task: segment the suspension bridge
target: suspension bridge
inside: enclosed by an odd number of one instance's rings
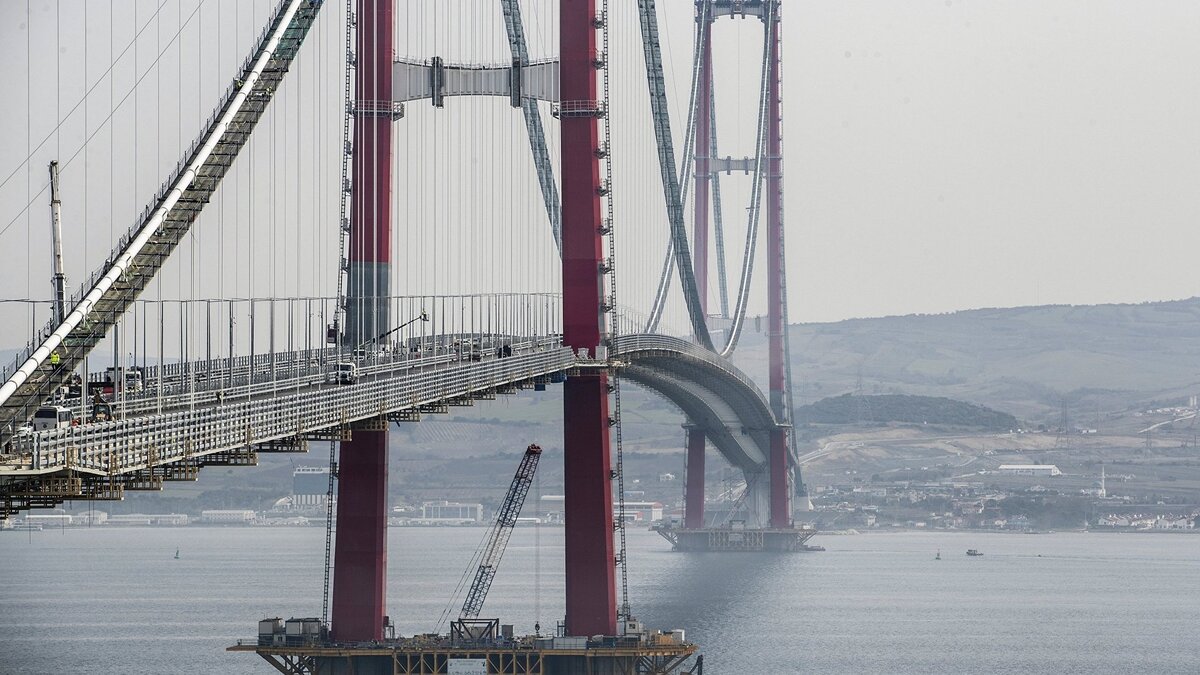
[[[562,385],[565,435],[566,613],[559,636],[624,636],[639,632],[625,587],[621,382],[633,382],[670,400],[686,417],[686,517],[671,539],[700,548],[716,541],[704,518],[706,449],[712,447],[747,477],[742,502],[758,548],[796,549],[812,532],[793,523],[793,498],[804,499],[791,429],[783,207],[780,0],[697,0],[690,9],[691,59],[668,80],[657,3],[649,0],[611,8],[606,0],[472,4],[493,18],[426,44],[419,13],[391,0],[283,0],[267,8],[265,27],[246,41],[245,57],[224,74],[215,107],[189,144],[179,122],[180,157],[108,253],[67,298],[59,254],[48,321],[27,326],[28,341],[0,374],[0,514],[162,488],[165,481],[193,480],[205,466],[255,465],[260,452],[303,452],[314,442],[336,442],[337,508],[327,651],[255,648],[284,672],[314,672],[346,655],[337,649],[384,639],[388,427],[522,390]],[[341,108],[320,107],[307,123],[335,141],[336,157],[310,152],[308,168],[270,157],[268,170],[293,201],[306,198],[302,180],[337,197],[270,221],[269,246],[337,252],[331,268],[318,273],[327,294],[202,298],[206,277],[237,276],[241,255],[196,263],[205,227],[223,228],[227,199],[256,219],[255,199],[275,200],[272,184],[258,190],[252,138],[265,126],[274,143],[277,108],[303,103],[306,49],[340,50]],[[734,137],[748,142],[741,157],[718,155],[716,115],[746,101],[717,104],[714,27],[727,18],[754,26],[759,66]],[[486,672],[578,672],[604,646],[616,672],[676,672],[696,648],[664,639],[577,646],[557,654],[578,664],[556,666],[534,650]],[[731,361],[754,301],[765,307],[769,363],[766,394]],[[742,265],[729,288],[724,193],[746,198]],[[193,298],[163,299],[161,285],[180,258],[188,258]],[[446,672],[436,663],[392,649],[385,672]],[[252,276],[271,252],[246,253],[246,275]],[[452,168],[442,152],[466,154],[468,169]],[[207,37],[202,15],[194,28],[200,52]],[[312,238],[287,228],[308,218]],[[687,322],[684,332],[665,329],[671,316]],[[61,199],[55,184],[53,214],[59,228]],[[444,658],[468,653],[451,644]],[[105,375],[88,366],[109,363]]]

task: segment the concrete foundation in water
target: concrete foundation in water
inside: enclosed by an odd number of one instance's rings
[[[753,529],[730,527],[695,528],[682,528],[666,526],[657,526],[652,528],[672,544],[674,551],[689,551],[755,552],[764,551],[787,552],[810,551],[823,551],[824,547],[807,545],[807,541],[818,532],[814,527],[802,526],[779,528]]]
[[[702,656],[695,656],[697,646],[685,641],[683,631],[643,631],[633,622],[638,631],[620,636],[569,637],[511,636],[511,626],[501,626],[498,620],[453,622],[450,635],[427,634],[404,638],[342,644],[328,640],[328,632],[318,619],[267,619],[260,623],[258,642],[228,647],[229,652],[255,652],[280,672],[291,675],[579,675],[703,675]]]

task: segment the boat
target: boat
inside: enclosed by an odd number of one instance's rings
[[[976,549],[968,549],[965,555],[972,557],[977,557],[985,555]]]
[[[174,558],[175,559],[177,560],[180,559],[180,552],[178,548],[177,549],[175,553]]]
[[[941,560],[940,552],[940,548],[936,553],[934,559],[937,560]]]

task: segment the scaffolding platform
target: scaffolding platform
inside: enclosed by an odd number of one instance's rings
[[[672,544],[673,551],[745,552],[802,552],[823,551],[824,547],[807,545],[807,541],[817,533],[816,528],[807,525],[789,528],[747,528],[733,527],[683,528],[666,525],[657,525],[651,528]]]
[[[481,632],[473,628],[471,634],[453,630],[450,635],[429,634],[374,642],[342,644],[329,641],[324,625],[309,631],[302,628],[291,630],[294,622],[318,620],[288,620],[288,632],[264,633],[261,625],[259,639],[250,645],[242,642],[226,651],[256,653],[280,672],[289,675],[569,675],[703,675],[702,656],[689,664],[699,647],[684,640],[682,631],[637,633],[633,635],[578,637],[511,636],[510,626],[501,627],[498,620],[484,620],[492,629]]]

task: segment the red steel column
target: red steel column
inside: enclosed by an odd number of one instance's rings
[[[687,456],[685,498],[684,527],[693,529],[704,527],[705,469],[704,471],[706,437],[702,431],[689,427],[686,432]]]
[[[386,600],[387,450],[387,425],[383,420],[368,421],[353,430],[352,441],[340,444],[332,613],[333,638],[339,641],[366,641],[382,639]],[[355,122],[351,209],[350,262],[345,343],[354,346],[391,328],[387,298],[390,293],[389,257],[391,228],[390,205],[392,122],[390,116],[376,112],[388,106],[360,105]],[[392,86],[393,0],[357,0],[357,59],[355,95],[358,102],[390,102]]]
[[[565,344],[577,350],[584,349],[594,355],[603,333],[602,301],[603,297],[600,183],[598,119],[593,115],[578,115],[570,112],[597,108],[595,0],[562,0],[560,4],[560,54],[562,225],[563,328]],[[616,634],[616,599],[607,378],[601,373],[569,377],[564,386],[566,629],[570,635]]]
[[[781,83],[780,26],[780,3],[775,0],[774,21],[767,27],[766,36],[772,43],[769,79],[767,145],[768,163],[767,191],[768,209],[768,320],[769,361],[769,399],[777,419],[784,419],[785,395],[785,367],[783,299],[784,279],[782,275],[783,238],[782,207],[782,168],[780,87]],[[770,521],[772,527],[789,527],[791,523],[791,497],[788,478],[787,432],[777,430],[771,434],[770,462]]]
[[[341,443],[338,473],[338,491],[332,608],[332,629],[334,639],[340,641],[366,641],[382,639],[386,597],[386,508],[388,480],[386,422],[381,429],[354,428],[352,432],[353,441]]]
[[[710,18],[701,26],[703,47],[701,57],[701,68],[698,84],[696,119],[696,132],[694,140],[695,174],[694,230],[693,237],[693,265],[702,311],[707,314],[708,294],[707,290],[709,222],[709,199],[711,180],[710,162],[711,128],[712,53],[711,44],[712,22]],[[685,495],[685,528],[699,528],[704,526],[705,470],[705,435],[701,430],[690,427],[686,431],[687,454],[687,479]],[[697,21],[701,21],[701,6],[697,5]]]
[[[357,0],[357,63],[355,88],[356,108],[354,123],[350,238],[345,341],[351,348],[391,329],[387,297],[390,293],[391,181],[392,119],[385,111],[389,109],[392,95],[393,27],[393,0]]]

